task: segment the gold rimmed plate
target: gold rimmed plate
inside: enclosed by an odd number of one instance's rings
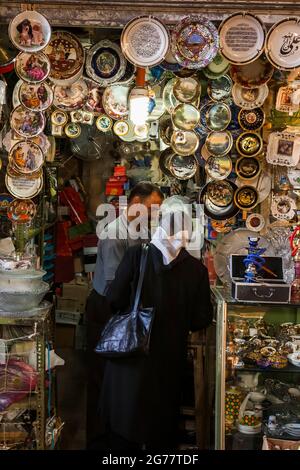
[[[227,178],[230,174],[232,170],[232,161],[229,155],[224,155],[226,156],[210,156],[207,160],[205,166],[206,173],[213,179],[218,180],[222,180]]]
[[[176,178],[180,180],[187,180],[192,178],[195,174],[198,166],[196,158],[192,155],[188,156],[182,156],[175,154],[170,157],[168,164],[171,174]]]
[[[234,201],[237,207],[244,211],[252,210],[258,203],[259,202],[259,198],[257,190],[252,186],[249,186],[245,185],[237,189],[234,195]]]
[[[200,95],[201,91],[201,86],[199,82],[193,77],[179,78],[175,83],[173,89],[173,93],[177,100],[183,103],[191,103],[195,101]]]
[[[42,112],[38,112],[32,111],[20,105],[12,111],[10,120],[11,128],[19,135],[24,138],[32,138],[38,135],[43,132],[46,122],[44,114]]]
[[[232,89],[233,83],[231,79],[228,75],[225,75],[221,77],[216,79],[210,80],[208,83],[207,92],[209,97],[214,101],[224,101],[230,98],[231,96]]]
[[[217,102],[210,105],[206,112],[206,124],[207,128],[211,131],[223,131],[227,128],[231,121],[231,111],[229,106],[225,103],[221,102]]]
[[[205,144],[208,151],[211,155],[220,156],[225,155],[229,153],[232,147],[233,143],[233,138],[231,133],[227,131],[218,131],[220,132],[213,131],[208,134],[206,140]]]
[[[243,132],[238,138],[236,142],[236,149],[239,154],[244,156],[247,157],[252,157],[257,155],[262,152],[263,146],[263,142],[262,137],[258,134],[254,132]]]
[[[25,174],[31,174],[36,172],[40,170],[44,163],[44,157],[43,153],[41,149],[38,145],[33,142],[29,141],[21,141],[15,144],[9,153],[9,160],[11,165],[17,169],[20,173]]]
[[[174,130],[172,134],[171,139],[171,146],[175,153],[182,156],[188,156],[194,154],[197,149],[199,145],[199,138],[197,134],[193,131]]]
[[[188,130],[194,130],[199,123],[200,119],[200,113],[198,109],[194,106],[188,103],[180,103],[174,110],[172,116],[173,125],[179,129],[190,131]]]
[[[241,179],[249,181],[254,179],[260,174],[261,170],[261,165],[259,161],[256,157],[242,157],[237,160],[235,170],[237,174]]]
[[[19,99],[21,104],[28,109],[42,112],[49,108],[52,104],[53,100],[53,92],[51,87],[45,82],[38,84],[31,84],[23,82],[19,89]]]
[[[263,109],[258,107],[250,110],[248,109],[241,109],[239,112],[238,117],[238,121],[242,129],[246,131],[257,131],[263,127],[265,120],[265,114],[263,110]]]

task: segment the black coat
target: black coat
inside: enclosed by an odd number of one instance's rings
[[[155,307],[155,317],[151,335],[150,354],[146,357],[107,360],[102,392],[101,408],[104,421],[110,430],[133,442],[151,445],[164,445],[173,441],[176,433],[182,383],[182,375],[186,357],[188,331],[194,331],[204,328],[212,322],[212,308],[210,298],[210,289],[207,269],[201,262],[190,255],[183,249],[175,260],[169,266],[164,266],[161,253],[154,245],[150,246],[142,293],[142,306],[147,307]],[[113,311],[125,311],[132,303],[138,279],[141,246],[129,248],[117,271],[116,276],[108,292],[107,297]]]

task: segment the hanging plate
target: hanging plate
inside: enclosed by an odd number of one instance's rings
[[[198,109],[194,106],[190,104],[186,103],[180,103],[174,110],[172,114],[172,118],[174,126],[180,129],[188,131],[190,130],[194,130],[198,124],[200,119],[200,113]]]
[[[81,132],[81,128],[80,124],[72,122],[68,123],[67,123],[64,129],[64,131],[67,137],[70,138],[76,138],[80,136]]]
[[[21,177],[12,177],[7,174],[5,178],[6,187],[11,194],[15,197],[19,199],[30,199],[36,196],[41,190],[43,186],[43,177],[41,176],[37,178],[28,178],[27,176]]]
[[[212,131],[207,136],[205,145],[210,155],[218,156],[222,156],[227,154],[231,150],[233,143],[233,139],[231,133],[227,131],[217,131],[219,132]]]
[[[231,120],[231,111],[229,106],[225,103],[221,102],[217,102],[210,105],[206,112],[206,125],[209,130],[214,131],[221,131],[225,130],[228,126]]]
[[[220,77],[226,74],[230,66],[230,64],[219,52],[208,66],[203,69],[203,72],[206,77],[211,79],[215,79]]]
[[[9,158],[10,164],[14,167],[21,173],[26,174],[30,174],[39,171],[44,163],[44,156],[42,151],[40,147],[36,144],[30,141],[21,141],[15,144],[9,153]]]
[[[119,120],[114,123],[113,129],[114,133],[118,136],[125,136],[128,134],[129,130],[129,125],[127,121],[123,120]]]
[[[84,107],[84,109],[85,109],[92,112],[96,115],[102,114],[104,113],[104,109],[102,103],[103,89],[99,87],[101,86],[93,81],[93,80],[85,78],[84,80],[88,88],[88,95],[86,103]]]
[[[171,45],[173,54],[177,61],[184,67],[192,69],[200,69],[206,67],[215,57],[218,51],[219,43],[219,39],[217,30],[214,24],[201,16],[191,16],[185,18],[181,21],[175,27],[172,33],[172,41]]]
[[[235,13],[224,20],[219,27],[220,41],[220,51],[225,58],[231,63],[236,64],[247,64],[252,62],[259,57],[263,51],[266,33],[265,26],[259,18],[249,13]]]
[[[191,77],[185,78],[179,78],[175,83],[173,89],[173,93],[177,100],[183,103],[191,103],[197,99],[200,95],[201,91],[201,87],[199,82],[195,78]]]
[[[163,174],[169,177],[173,177],[173,175],[170,170],[169,165],[170,158],[174,155],[175,155],[174,151],[170,148],[166,148],[161,154],[159,158],[159,167]]]
[[[102,40],[93,46],[87,53],[86,66],[87,75],[104,87],[119,80],[124,75],[126,68],[126,61],[118,45],[109,40]]]
[[[234,201],[235,203],[240,209],[245,211],[253,209],[258,203],[259,199],[258,193],[256,189],[252,186],[243,186],[236,190],[236,191],[234,195]]]
[[[51,87],[47,83],[35,84],[29,84],[25,82],[20,86],[19,93],[19,98],[22,105],[28,109],[35,111],[39,111],[43,112],[50,107],[53,101],[53,92]]]
[[[243,132],[238,138],[236,142],[236,148],[238,153],[246,157],[252,157],[257,155],[262,152],[263,146],[263,142],[262,138],[259,134],[252,132]]]
[[[175,177],[180,180],[187,180],[191,178],[195,175],[198,166],[196,158],[193,155],[189,156],[182,156],[174,154],[169,161],[169,167],[171,174]]]
[[[296,17],[291,17],[282,20],[272,26],[267,35],[266,44],[266,54],[270,62],[277,68],[284,70],[291,70],[300,67],[300,50],[299,46],[300,38],[300,18]]]
[[[111,118],[108,116],[104,114],[98,117],[96,121],[96,128],[102,132],[107,132],[111,130],[113,126],[113,122]]]
[[[49,58],[51,65],[51,72],[49,77],[54,83],[63,85],[66,83],[60,81],[68,80],[71,84],[79,79],[83,69],[84,61],[84,51],[80,41],[75,35],[65,31],[56,31],[52,33],[51,40],[45,50],[45,53]]]
[[[256,131],[260,129],[264,124],[265,118],[265,114],[262,108],[255,108],[251,110],[243,109],[241,109],[238,116],[238,120],[240,125],[242,129],[250,131]]]
[[[207,160],[205,167],[206,173],[213,179],[218,180],[222,180],[227,178],[230,174],[232,170],[232,161],[229,155],[224,155],[226,156],[210,156]]]
[[[197,134],[193,131],[176,130],[172,133],[171,140],[171,146],[175,153],[182,156],[188,156],[194,154],[197,149],[199,145],[199,138]]]
[[[23,52],[17,55],[15,66],[15,70],[19,78],[24,81],[30,83],[40,83],[44,81],[49,75],[51,66],[50,62],[48,58],[44,53],[40,52],[34,53],[29,53]]]
[[[165,26],[156,18],[149,16],[143,16],[132,20],[123,29],[121,37],[121,49],[126,58],[135,65],[139,67],[151,67],[158,64],[164,60],[169,48],[169,33]]]
[[[263,216],[261,214],[257,213],[253,213],[249,215],[246,220],[246,224],[245,224],[247,229],[255,232],[259,232],[260,231],[264,228],[265,224],[265,220]]]
[[[64,85],[66,86],[58,85],[54,86],[54,105],[59,109],[63,111],[71,111],[75,110],[80,109],[86,104],[88,98],[89,92],[88,87],[84,80],[81,79],[71,85]]]
[[[10,39],[16,48],[22,51],[29,52],[37,52],[45,48],[49,42],[51,37],[51,28],[47,19],[42,15],[36,11],[32,11],[26,10],[14,17],[9,24],[8,32]]]
[[[205,185],[201,191],[200,196],[200,204],[204,204],[204,211],[205,215],[215,220],[224,220],[229,219],[233,217],[239,212],[239,208],[234,204],[234,193],[237,188],[235,184],[231,181],[227,180],[217,181],[210,182]],[[218,205],[215,204],[217,201]]]
[[[251,89],[243,87],[236,83],[232,87],[232,96],[234,101],[237,106],[244,108],[248,110],[256,108],[261,107],[268,96],[269,90],[267,84],[265,84],[257,88],[253,88]]]
[[[165,70],[173,72],[178,72],[182,67],[177,61],[173,54],[172,55],[172,51],[169,49],[165,58],[161,64],[161,68],[162,66]],[[172,32],[171,34],[171,42],[172,40]]]
[[[233,80],[241,86],[245,88],[255,88],[260,87],[268,82],[272,77],[274,70],[273,66],[270,63],[264,56],[261,56],[252,63],[247,65],[231,65],[231,76]]]
[[[128,86],[124,85],[115,84],[107,87],[104,92],[102,101],[104,109],[107,115],[113,119],[118,120],[128,116],[129,111],[128,104],[128,98],[130,89]]]
[[[241,158],[237,160],[235,170],[236,173],[241,179],[246,180],[252,180],[258,176],[261,170],[261,166],[260,163],[258,159],[254,157],[241,157]]]
[[[232,88],[233,84],[231,78],[227,75],[226,75],[214,80],[210,80],[208,84],[207,91],[208,96],[213,100],[216,101],[222,101],[226,100],[231,97]]]
[[[36,214],[36,206],[33,201],[29,200],[14,199],[10,204],[7,211],[7,215],[10,220],[14,223],[30,223]]]
[[[20,105],[12,111],[10,121],[11,128],[18,134],[22,137],[27,138],[31,138],[36,136],[42,132],[45,126],[46,121],[43,113],[39,112],[35,112],[27,109]]]
[[[169,114],[172,114],[173,111],[180,103],[175,96],[173,90],[174,86],[178,79],[174,78],[170,80],[169,80],[165,86],[163,92],[163,99],[164,105],[166,109]]]

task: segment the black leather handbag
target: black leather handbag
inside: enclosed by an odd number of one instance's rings
[[[128,313],[119,313],[113,316],[106,324],[96,347],[95,352],[105,357],[110,358],[126,357],[149,353],[150,338],[152,326],[154,318],[154,308],[141,308],[140,300],[147,260],[149,247],[143,244],[140,265],[140,271],[133,309]]]

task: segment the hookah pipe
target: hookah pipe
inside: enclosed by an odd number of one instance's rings
[[[267,272],[275,277],[278,277],[275,273],[268,268],[264,266],[265,262],[266,262],[262,255],[266,250],[266,248],[259,248],[258,246],[259,238],[248,237],[249,241],[248,253],[247,257],[243,261],[246,268],[245,275],[245,282],[256,282],[256,277],[257,271],[263,270]]]

